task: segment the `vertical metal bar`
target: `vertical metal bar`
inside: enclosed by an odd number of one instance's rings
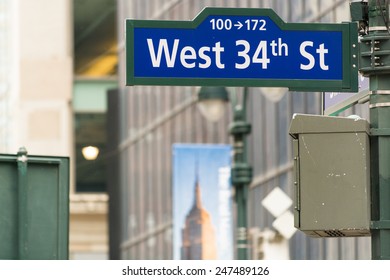
[[[28,196],[27,189],[27,150],[23,147],[19,149],[17,154],[18,176],[18,259],[23,260],[27,258],[28,249],[28,245],[27,238],[28,234],[27,205],[27,200]]]
[[[245,260],[248,258],[247,253],[248,255],[247,248],[248,247],[247,240],[247,203],[246,186],[242,185],[243,186],[236,186],[236,191],[237,213],[237,230],[236,234],[237,258],[240,260]]]
[[[372,129],[385,130],[390,129],[390,95],[388,93],[390,89],[390,74],[383,66],[389,66],[390,62],[388,58],[375,55],[375,51],[380,51],[385,52],[390,50],[388,42],[390,38],[388,27],[388,12],[389,8],[386,1],[381,1],[369,0],[369,36],[373,38],[371,41],[371,49],[373,60],[371,65],[372,73],[369,73],[370,79],[370,89],[373,93],[370,97],[370,119]],[[372,246],[372,259],[390,259],[390,174],[390,135],[380,135],[371,138],[371,153],[372,165],[371,172],[372,212],[371,240]]]
[[[249,88],[248,87],[244,87],[243,94],[242,108],[243,112],[243,121],[245,121],[246,123],[247,109],[247,101]],[[247,163],[248,159],[248,155],[247,138],[247,133],[243,139],[244,144],[243,151],[243,161]]]
[[[238,248],[238,259],[243,260],[248,259],[248,242],[247,209],[248,187],[249,183],[243,183],[239,188],[238,195],[237,199],[238,199],[240,207],[236,206],[240,209],[237,215],[240,219],[240,223],[238,226],[238,231],[237,233],[238,237],[238,241],[237,245],[241,247]],[[247,107],[248,87],[244,87],[243,97],[242,102],[242,121],[246,122]],[[243,142],[242,151],[242,155],[241,162],[248,165],[247,152],[247,134],[244,134],[242,138],[242,144]]]
[[[235,188],[235,195],[237,207],[236,246],[238,260],[246,260],[248,257],[247,230],[247,206],[248,186],[252,178],[252,170],[247,161],[247,146],[246,139],[251,130],[250,124],[246,122],[246,105],[248,93],[248,88],[244,88],[242,103],[238,105],[238,99],[236,95],[232,95],[232,102],[234,118],[230,126],[230,133],[233,137],[234,141],[233,146],[234,153],[232,171],[232,183]]]

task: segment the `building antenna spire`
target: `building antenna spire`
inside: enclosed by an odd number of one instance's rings
[[[201,194],[199,180],[199,160],[198,155],[195,161],[195,197],[194,206],[196,206],[196,208],[202,208],[201,198]]]

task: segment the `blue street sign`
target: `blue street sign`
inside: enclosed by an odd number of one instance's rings
[[[156,85],[200,85],[288,87],[292,90],[302,90],[311,91],[318,90],[357,91],[357,39],[356,24],[347,23],[339,24],[311,24],[285,23],[270,9],[205,8],[193,21],[186,22],[170,21],[126,20],[127,85],[145,84]]]

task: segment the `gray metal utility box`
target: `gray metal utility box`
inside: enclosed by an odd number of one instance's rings
[[[370,178],[369,157],[370,153],[369,142],[369,124],[366,120],[341,117],[335,117],[294,114],[289,132],[293,139],[294,165],[294,178],[295,198],[294,221],[295,227],[313,237],[328,237],[365,236],[370,235]]]

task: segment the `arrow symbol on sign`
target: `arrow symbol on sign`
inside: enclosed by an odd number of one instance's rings
[[[236,24],[234,24],[235,27],[239,27],[236,29],[240,30],[243,26],[243,24],[239,21],[238,20]]]

